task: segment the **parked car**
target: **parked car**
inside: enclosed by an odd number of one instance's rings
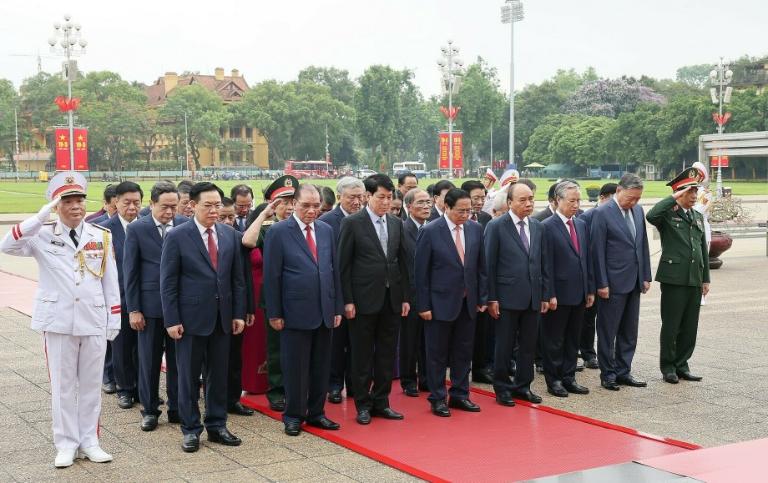
[[[356,175],[359,179],[363,179],[375,174],[378,174],[374,171],[370,169],[361,169],[357,171]]]

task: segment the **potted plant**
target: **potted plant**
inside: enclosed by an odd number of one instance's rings
[[[590,202],[597,202],[598,200],[599,195],[600,191],[600,186],[594,185],[590,185],[586,187],[588,198]]]

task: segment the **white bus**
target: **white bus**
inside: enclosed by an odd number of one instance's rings
[[[427,173],[425,163],[416,161],[408,161],[404,162],[397,162],[393,164],[393,173],[395,177],[407,172],[411,172],[418,178],[427,178]]]

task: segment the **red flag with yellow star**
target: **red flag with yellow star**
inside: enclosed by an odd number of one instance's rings
[[[56,170],[59,171],[71,170],[70,159],[70,151],[69,128],[55,128],[55,140]],[[74,128],[74,140],[73,144],[74,156],[74,171],[88,171],[88,142],[87,129],[83,128]]]

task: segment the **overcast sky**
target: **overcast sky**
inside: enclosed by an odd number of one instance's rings
[[[124,2],[78,0],[0,0],[0,78],[8,78],[18,87],[23,78],[36,74],[36,52],[42,55],[43,71],[57,70],[62,59],[50,57],[47,41],[53,31],[52,24],[68,12],[80,24],[89,43],[87,54],[79,60],[81,70],[112,70],[126,79],[150,83],[167,71],[196,71],[211,75],[215,67],[238,68],[251,85],[266,79],[291,80],[307,65],[334,66],[348,70],[353,78],[359,76],[369,64],[383,64],[414,70],[416,83],[427,97],[439,91],[439,75],[436,64],[442,46],[451,38],[460,49],[466,64],[481,56],[498,69],[502,87],[509,90],[510,27],[500,23],[501,0],[381,0],[377,2],[362,0],[269,0],[198,2],[132,0]],[[732,58],[768,54],[768,0],[524,0],[525,19],[515,25],[515,50],[516,88],[551,77],[560,68],[574,68],[580,72],[592,65],[602,77],[643,74],[672,79],[678,66],[701,63],[716,63],[719,57]]]

